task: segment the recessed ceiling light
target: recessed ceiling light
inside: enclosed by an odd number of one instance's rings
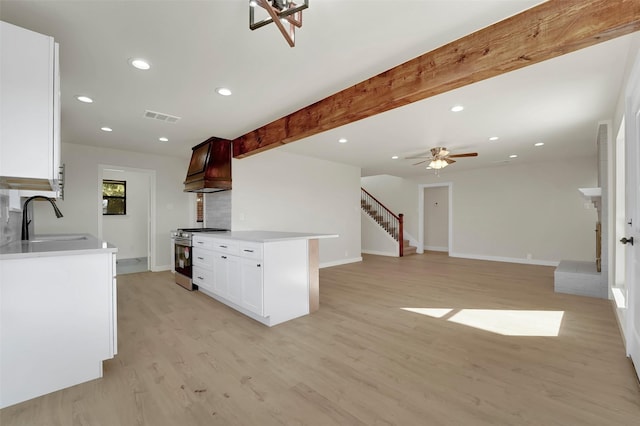
[[[489,138],[489,141],[495,141],[499,139],[499,137],[495,136],[493,136]]]
[[[112,132],[113,129],[109,127],[101,127],[101,130],[107,132]]]
[[[539,143],[535,143],[534,146],[539,147],[539,146],[543,146],[545,144],[542,142],[537,142]]]
[[[396,155],[395,155],[390,158],[394,159],[396,159],[400,158]]]
[[[76,96],[76,99],[81,102],[86,103],[93,103],[93,99],[92,99],[89,97],[83,95],[80,95]]]
[[[168,140],[169,139],[165,137],[161,137],[160,136],[159,141],[163,142],[167,142]]]
[[[464,107],[460,105],[455,105],[457,106],[453,106],[451,109],[452,112],[459,112],[465,109],[464,108]]]
[[[519,156],[515,154],[513,154],[508,157],[512,158],[516,158]]]
[[[345,138],[340,138],[338,141],[338,142],[343,144],[348,142],[349,141]]]
[[[215,91],[219,94],[223,96],[230,96],[232,93],[230,89],[223,87],[220,87],[215,89]]]
[[[134,67],[141,70],[146,70],[150,69],[150,64],[146,60],[138,58],[134,58],[129,60],[129,63]]]

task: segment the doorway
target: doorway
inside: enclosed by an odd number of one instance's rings
[[[107,165],[99,165],[99,192],[100,203],[98,215],[98,236],[119,248],[116,257],[116,275],[147,271],[151,270],[155,261],[151,248],[155,246],[152,241],[154,224],[153,203],[155,183],[155,171],[149,170]],[[108,200],[103,199],[103,182],[121,182],[125,192],[125,208],[115,212],[105,206]]]
[[[418,253],[422,253],[426,250],[439,251],[450,253],[452,250],[452,225],[453,209],[452,196],[453,186],[451,182],[446,183],[428,184],[419,185],[419,193],[418,208],[419,212],[418,225]]]
[[[635,61],[625,93],[625,128],[624,132],[625,150],[625,236],[625,242],[626,262],[625,288],[626,292],[626,311],[624,315],[623,329],[627,354],[634,364],[636,372],[640,380],[640,246],[640,195],[640,58],[639,54]],[[635,246],[633,240],[637,241]]]
[[[626,263],[625,246],[615,243],[621,240],[626,235],[625,210],[625,121],[623,117],[615,142],[615,220],[614,224],[615,230],[614,247],[614,277],[611,289],[616,306],[616,310],[621,324],[624,324],[625,319],[627,295],[626,282]]]

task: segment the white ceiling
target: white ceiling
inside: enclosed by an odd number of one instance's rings
[[[430,50],[540,3],[533,0],[476,0],[422,1],[310,0],[310,8],[304,11],[303,25],[296,33],[296,47],[290,48],[273,24],[254,31],[248,29],[248,0],[152,1],[56,1],[0,0],[0,19],[54,37],[60,45],[63,142],[188,157],[193,146],[211,136],[232,139]],[[634,34],[412,104],[302,140],[278,149],[360,166],[363,176],[382,173],[408,177],[428,172],[402,157],[446,145],[453,153],[478,151],[478,158],[463,158],[445,170],[499,166],[512,154],[520,155],[515,161],[528,162],[560,157],[595,155],[595,132],[598,121],[613,118]],[[176,125],[143,118],[146,109],[183,117]],[[134,70],[127,62],[133,57],[144,57],[153,64],[149,71]],[[221,85],[233,89],[232,97],[222,97],[213,90]],[[94,98],[94,104],[82,104],[74,99],[80,93]],[[455,103],[466,106],[459,114],[448,111]],[[112,133],[101,132],[102,125],[114,128]],[[341,136],[350,140],[345,144],[336,143]],[[497,142],[487,142],[494,135],[501,137]],[[544,147],[532,147],[538,141],[546,143]],[[170,142],[157,141],[164,135]]]

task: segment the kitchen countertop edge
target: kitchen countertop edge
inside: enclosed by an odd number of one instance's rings
[[[337,234],[323,234],[292,232],[270,231],[252,230],[248,230],[246,231],[207,232],[205,232],[194,234],[194,236],[199,235],[224,239],[264,243],[281,241],[305,239],[308,240],[315,239],[336,238],[340,236]]]
[[[0,247],[0,260],[61,256],[103,253],[114,253],[118,251],[117,247],[105,241],[103,241],[89,234],[72,234],[70,235],[87,238],[80,240],[73,240],[65,239],[56,241],[55,236],[47,235],[37,235],[32,239],[40,242],[26,241],[15,241]],[[65,235],[67,238],[70,234]]]

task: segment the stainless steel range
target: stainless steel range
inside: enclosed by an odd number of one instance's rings
[[[203,232],[224,232],[228,231],[227,229],[213,228],[183,228],[172,232],[172,237],[174,241],[175,279],[177,284],[189,290],[196,290],[197,286],[193,285],[192,280],[192,239],[194,233]]]

